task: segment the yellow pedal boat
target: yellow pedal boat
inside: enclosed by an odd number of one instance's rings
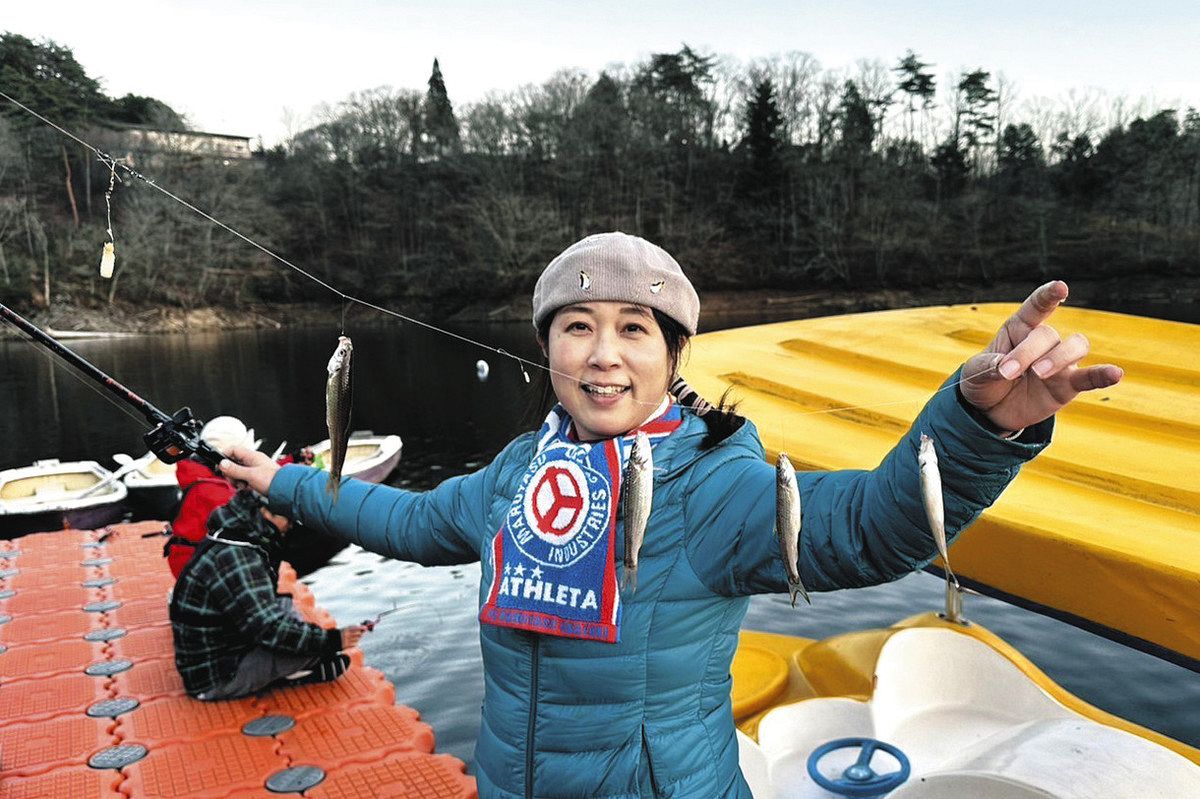
[[[744,631],[733,669],[734,716],[742,733],[742,767],[758,799],[879,795],[895,799],[1079,797],[1200,796],[1200,750],[1093,707],[1054,683],[1015,648],[976,623],[953,624],[930,612],[879,628],[819,640]],[[1200,461],[1200,365],[1200,326],[1066,307],[1056,310],[1054,323],[1062,335],[1085,331],[1093,345],[1089,363],[1118,362],[1127,372],[1120,386],[1082,396],[1059,415],[1052,447],[1023,469],[1017,481],[952,549],[954,569],[964,586],[1062,620],[1200,672],[1200,488],[1193,465]],[[923,308],[812,319],[716,332],[697,337],[683,374],[703,396],[718,397],[731,386],[744,414],[756,422],[770,458],[784,449],[798,469],[872,468],[878,463],[949,374],[988,342],[1016,305],[991,304]],[[823,786],[854,790],[855,764],[875,765],[874,776],[897,775],[902,762],[884,750],[865,753],[849,743],[808,764],[823,743],[866,738],[897,745],[909,764],[905,781],[890,786],[865,779],[857,788],[886,787],[879,793],[841,793]]]

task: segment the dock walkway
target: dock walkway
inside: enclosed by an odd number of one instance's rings
[[[395,689],[378,670],[363,666],[361,651],[352,650],[352,668],[335,682],[278,690],[244,700],[208,703],[187,698],[174,665],[167,595],[174,581],[161,557],[161,521],[111,526],[102,531],[64,530],[0,542],[0,799],[235,798],[263,797],[465,799],[477,796],[475,782],[456,757],[434,754],[434,732],[413,709],[395,703]],[[292,594],[296,608],[309,620],[329,629],[336,624],[285,564],[279,590]]]

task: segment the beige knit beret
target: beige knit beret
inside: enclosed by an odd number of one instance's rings
[[[699,298],[694,288],[674,258],[660,247],[642,238],[619,232],[608,232],[589,236],[573,244],[553,259],[538,279],[533,296],[533,323],[535,328],[555,311],[565,305],[595,301],[624,301],[657,309],[681,324],[689,335],[695,335],[699,317]]]

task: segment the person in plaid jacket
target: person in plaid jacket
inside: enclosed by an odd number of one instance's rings
[[[188,694],[202,700],[234,699],[275,686],[334,680],[349,666],[349,658],[341,651],[357,644],[366,628],[357,625],[330,631],[300,619],[293,609],[290,597],[276,594],[281,547],[291,521],[266,510],[260,497],[244,489],[208,517],[208,533],[179,576],[170,605],[176,665]]]

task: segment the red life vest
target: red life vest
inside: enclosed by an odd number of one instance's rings
[[[171,522],[172,534],[164,549],[172,574],[177,578],[194,553],[196,546],[207,534],[207,520],[212,511],[228,502],[236,492],[233,486],[228,480],[218,476],[204,464],[191,458],[177,462],[176,474],[183,493],[175,518]]]

